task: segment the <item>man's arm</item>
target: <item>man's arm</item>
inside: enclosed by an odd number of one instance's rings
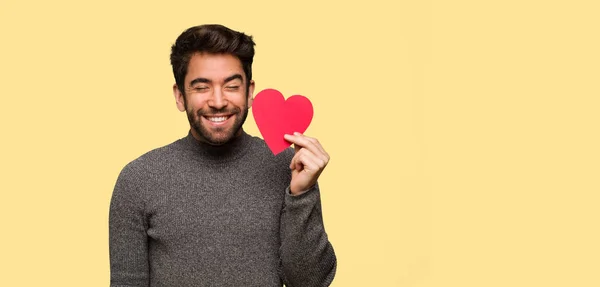
[[[289,188],[286,191],[284,208],[282,212],[280,229],[281,237],[281,248],[280,252],[284,282],[287,287],[320,286],[329,286],[335,275],[337,264],[337,259],[332,246],[328,239],[323,223],[320,196],[320,191],[317,180],[329,161],[329,156],[317,140],[298,133],[292,135],[286,135],[285,139],[294,143],[295,153],[290,163],[292,176]]]
[[[145,287],[149,286],[149,274],[147,246],[147,225],[145,217],[143,198],[137,191],[135,178],[133,173],[130,168],[125,167],[119,176],[113,192],[110,206],[109,219],[109,233],[110,267],[111,276],[110,287]]]
[[[323,225],[319,188],[317,184],[307,191],[297,196],[285,194],[285,205],[281,220],[281,247],[280,254],[282,262],[283,279],[287,287],[322,286],[329,286],[333,280],[336,272],[337,260],[333,247],[329,241]]]

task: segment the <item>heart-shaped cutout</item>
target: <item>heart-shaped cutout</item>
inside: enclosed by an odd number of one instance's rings
[[[300,95],[294,95],[285,100],[283,95],[278,91],[274,89],[265,89],[258,93],[253,100],[252,111],[255,121],[263,138],[275,156],[276,155],[289,147],[292,144],[284,139],[284,134],[292,134],[295,132],[304,133],[312,121],[313,115],[313,108],[311,103],[308,98]]]

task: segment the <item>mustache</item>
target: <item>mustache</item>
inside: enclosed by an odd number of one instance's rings
[[[235,108],[228,108],[216,109],[212,108],[206,109],[200,109],[196,112],[197,116],[209,116],[219,114],[235,114],[241,112],[241,108],[237,108],[233,107]]]

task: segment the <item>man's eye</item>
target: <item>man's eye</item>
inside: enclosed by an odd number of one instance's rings
[[[226,88],[229,90],[238,90],[239,88],[239,86],[227,86]]]
[[[196,91],[205,91],[209,88],[207,87],[194,87],[192,88]]]

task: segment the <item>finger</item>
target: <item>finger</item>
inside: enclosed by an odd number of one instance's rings
[[[296,157],[294,156],[290,162],[289,168],[292,170],[295,168]]]
[[[293,144],[294,144],[294,149],[295,153],[299,151],[302,147],[302,146],[296,143],[295,144],[294,135],[286,134],[284,134],[284,139]]]
[[[317,156],[308,150],[306,149],[302,149],[295,157],[298,159],[295,161],[302,163],[302,164],[306,170],[307,166],[312,170],[321,170],[327,165],[327,161]]]
[[[324,162],[325,166],[327,164],[329,160],[329,156],[324,150],[319,143],[317,139],[309,138],[309,141],[312,142],[313,149],[308,149],[307,152],[309,152],[320,161]]]
[[[326,162],[329,160],[329,155],[325,151],[320,144],[316,139],[305,136],[299,133],[294,133],[294,135],[285,135],[286,140],[290,141],[290,142],[294,143],[295,147],[299,145],[300,146],[306,148]],[[296,153],[298,150],[296,148]]]
[[[300,171],[303,169],[303,165],[300,159],[300,157],[298,153],[296,153],[292,158],[289,168],[292,170],[296,170]]]
[[[309,153],[306,152],[302,152],[298,154],[298,158],[296,162],[296,167],[301,166],[301,168],[295,168],[299,171],[307,172],[311,174],[316,174],[321,168],[320,169],[320,164],[321,160],[313,156]]]
[[[305,165],[303,163],[300,159],[298,159],[295,164],[295,170],[299,171],[303,171],[305,169]]]
[[[299,137],[304,138],[310,143],[316,147],[322,154],[323,154],[327,153],[325,151],[318,140],[315,138],[307,136],[297,132],[295,132],[294,135]]]
[[[321,151],[321,154],[325,155],[326,158],[329,159],[329,155],[328,154],[322,146],[318,139],[310,137],[306,137]]]
[[[297,153],[292,157],[292,159],[290,163],[290,169],[293,170],[298,170],[298,171],[302,170],[302,163],[300,160],[300,155],[301,154]]]
[[[307,154],[310,154],[307,156],[310,156],[314,158],[320,162],[324,162],[325,165],[329,161],[329,157],[327,153],[326,153],[321,149],[319,149],[318,145],[313,142],[309,140],[312,143],[307,145],[304,149]]]

